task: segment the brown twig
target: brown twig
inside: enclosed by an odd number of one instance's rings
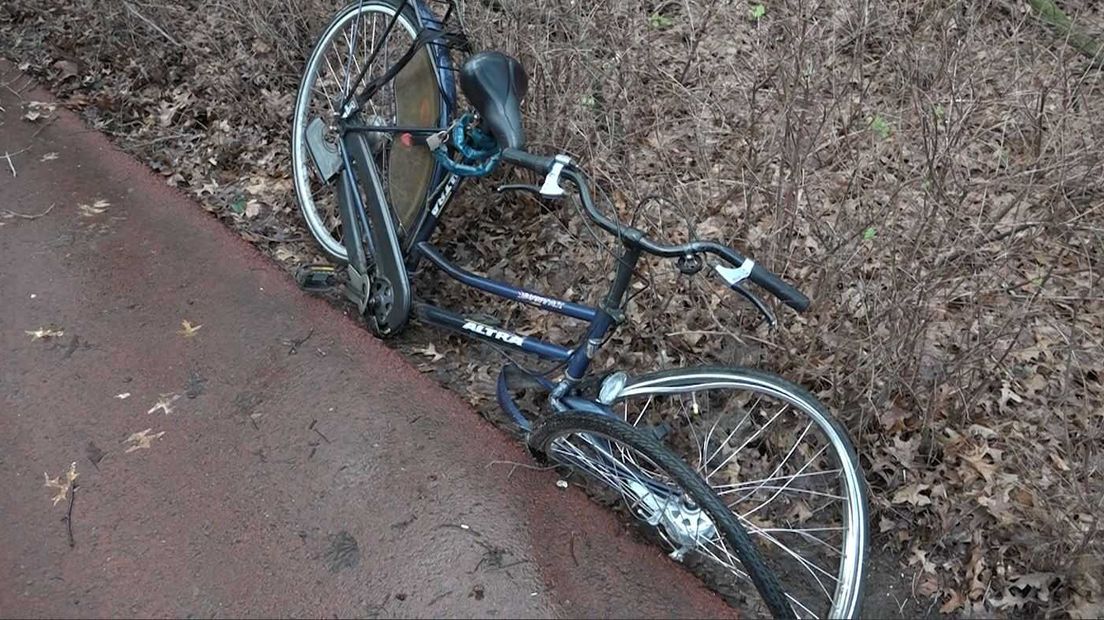
[[[70,499],[66,517],[64,519],[67,525],[68,543],[71,549],[75,546],[75,541],[72,528],[72,516],[76,493],[79,486],[72,481],[70,484]]]
[[[140,13],[128,2],[124,2],[126,9],[132,14],[141,20],[170,42],[178,47],[183,47],[182,44],[164,30],[154,22]]]
[[[36,214],[25,214],[5,209],[2,211],[9,217],[14,217],[29,220],[34,220],[45,216],[51,212],[57,203],[53,203],[43,212]]]
[[[11,158],[12,154],[5,151],[4,157],[7,161],[12,173],[13,177],[17,177],[17,173]]]
[[[323,433],[316,428],[317,420],[312,420],[311,424],[309,425],[309,429],[316,433],[319,437],[323,439],[327,444],[331,442]]]
[[[21,100],[23,100],[23,98],[21,94],[15,90],[10,87],[8,83],[4,83],[3,86],[9,91]]]
[[[285,344],[289,345],[288,355],[293,355],[297,353],[298,347],[305,343],[313,336],[314,328],[311,328],[307,335],[298,339],[290,339],[285,341]]]

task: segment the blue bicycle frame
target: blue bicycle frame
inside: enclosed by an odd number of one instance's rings
[[[348,127],[344,135],[345,167],[340,200],[346,244],[352,261],[361,250],[354,245],[365,243],[379,273],[388,278],[398,297],[399,288],[409,290],[408,275],[425,259],[460,283],[499,297],[586,322],[588,326],[581,342],[570,347],[527,336],[523,336],[476,321],[442,308],[422,302],[411,302],[410,309],[414,315],[428,323],[458,331],[466,335],[566,365],[565,380],[555,387],[554,396],[576,408],[594,409],[592,401],[575,402],[567,391],[586,376],[591,360],[604,342],[611,328],[622,321],[621,305],[635,266],[640,256],[640,249],[625,243],[614,280],[602,304],[596,307],[565,300],[472,273],[451,263],[429,241],[443,210],[461,180],[453,174],[438,191],[430,196],[424,218],[412,236],[410,249],[404,252],[386,199],[379,190],[378,172],[361,134],[372,128]],[[503,401],[503,380],[500,376],[499,398],[502,404],[523,430],[528,430],[529,424],[512,403]],[[360,192],[355,190],[358,176],[367,179],[369,205],[366,209]]]
[[[586,188],[585,178],[570,168],[563,169],[578,190],[588,215],[603,229],[619,237],[623,246],[613,283],[600,306],[582,305],[480,276],[453,265],[429,242],[442,212],[462,183],[462,177],[437,166],[433,176],[435,188],[427,197],[419,222],[409,231],[400,231],[385,195],[367,133],[403,133],[403,142],[422,141],[447,129],[456,104],[455,87],[447,45],[458,42],[466,44],[462,36],[445,31],[420,0],[406,0],[415,6],[423,28],[405,55],[393,66],[358,92],[361,76],[346,98],[339,121],[343,169],[338,178],[338,199],[351,278],[362,313],[370,305],[377,333],[384,335],[400,330],[412,314],[429,323],[565,365],[564,379],[555,384],[533,376],[551,391],[552,406],[608,413],[608,409],[590,400],[574,398],[574,389],[589,370],[590,362],[605,341],[611,329],[623,320],[622,304],[635,267],[642,252],[687,262],[679,267],[687,273],[696,273],[703,266],[697,255],[708,253],[717,255],[731,266],[724,277],[732,289],[751,301],[771,322],[773,318],[760,300],[739,285],[745,279],[750,280],[800,312],[810,304],[808,298],[757,263],[716,242],[696,241],[679,245],[662,245],[646,239],[642,231],[616,223],[598,212]],[[589,323],[582,341],[571,347],[509,332],[413,299],[408,274],[416,269],[424,258],[459,282],[497,296]],[[442,90],[442,112],[438,128],[366,126],[358,120],[360,106],[388,80],[392,79],[422,46],[431,45]],[[552,159],[507,149],[502,152],[502,160],[551,174]],[[529,426],[514,404],[504,398],[503,380],[500,376],[499,401],[525,430]]]
[[[469,336],[507,347],[548,360],[566,363],[564,381],[558,384],[542,381],[543,385],[552,392],[552,396],[571,408],[607,413],[606,409],[588,399],[573,398],[568,391],[585,377],[592,359],[605,341],[611,329],[624,319],[620,308],[634,268],[640,255],[639,250],[627,246],[618,264],[617,273],[603,304],[597,307],[571,302],[474,274],[449,263],[430,243],[422,241],[415,248],[410,260],[415,262],[423,256],[450,277],[464,284],[502,298],[532,306],[538,309],[589,322],[584,338],[572,348],[529,336],[523,336],[470,319],[430,304],[414,303],[414,312],[422,321],[458,331]],[[529,423],[509,397],[505,377],[503,373],[499,378],[497,393],[499,402],[523,430],[529,430]]]
[[[422,31],[406,56],[392,71],[398,72],[421,46],[430,46],[441,87],[442,114],[437,128],[363,126],[351,114],[341,123],[343,170],[338,180],[339,202],[345,240],[351,265],[366,274],[371,256],[377,275],[386,278],[392,289],[392,301],[400,306],[394,314],[400,317],[389,329],[398,329],[410,313],[431,324],[452,329],[473,337],[566,365],[565,381],[556,386],[557,398],[570,398],[569,389],[586,375],[590,362],[613,326],[621,320],[620,305],[641,251],[627,245],[612,286],[600,308],[579,304],[480,276],[453,265],[429,242],[443,211],[464,179],[437,166],[432,178],[434,190],[430,193],[418,224],[402,238],[381,187],[378,170],[364,134],[374,132],[406,133],[415,138],[423,138],[446,128],[456,107],[455,81],[448,47],[441,42],[450,35],[443,30],[443,21],[436,18],[422,0],[407,0],[415,9]],[[496,328],[433,305],[412,301],[408,274],[417,269],[423,258],[463,284],[503,298],[587,322],[588,326],[583,340],[572,348]],[[528,423],[512,403],[504,406],[526,430]],[[504,378],[500,377],[500,402],[502,398]]]

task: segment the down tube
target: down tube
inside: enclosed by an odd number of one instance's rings
[[[414,313],[421,319],[431,324],[455,330],[464,334],[496,344],[509,346],[545,359],[562,362],[572,357],[573,351],[556,344],[529,337],[518,335],[483,324],[429,304],[414,303]]]

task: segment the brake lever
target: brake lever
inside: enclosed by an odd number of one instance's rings
[[[776,318],[762,300],[757,295],[747,290],[742,284],[739,283],[730,285],[730,288],[742,296],[747,300],[753,304],[766,320],[771,330],[775,329],[777,324]]]
[[[540,198],[547,198],[551,197],[542,193],[541,188],[535,185],[523,184],[506,184],[496,188],[496,193],[504,193],[510,191],[522,191],[534,194],[535,195]]]
[[[726,283],[730,288],[752,303],[765,319],[772,330],[776,327],[777,322],[773,314],[761,299],[743,286],[743,282],[747,280],[754,267],[754,261],[748,258],[740,266],[734,268],[716,264],[712,265],[714,270]]]

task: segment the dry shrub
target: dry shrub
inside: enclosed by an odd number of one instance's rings
[[[651,261],[629,311],[634,322],[615,338],[602,364],[646,368],[707,361],[765,365],[813,389],[850,426],[874,491],[876,546],[896,552],[912,568],[914,597],[939,597],[944,612],[1030,611],[1087,615],[1100,612],[1104,551],[1096,534],[1104,493],[1100,475],[1104,358],[1104,304],[1100,279],[1104,200],[1104,75],[1066,46],[1018,1],[780,0],[756,17],[753,3],[718,1],[467,0],[463,15],[478,44],[518,54],[532,73],[526,124],[533,150],[569,152],[583,162],[605,192],[605,207],[667,239],[718,238],[743,249],[811,294],[815,306],[802,317],[782,310],[776,333],[756,326],[752,312],[705,278],[687,279],[666,263]],[[80,63],[83,77],[54,83],[69,102],[286,264],[313,259],[295,216],[288,188],[287,124],[303,56],[335,4],[320,1],[192,0],[175,4],[16,0],[0,10],[3,42],[43,78],[57,77],[59,59]],[[471,187],[452,215],[464,225],[444,230],[449,254],[472,269],[592,300],[606,283],[610,256],[570,203],[547,207]],[[530,311],[491,304],[516,328],[526,322],[556,336],[575,335]],[[1104,31],[1100,10],[1087,0],[1061,3],[1079,22]],[[473,304],[474,294],[430,279],[438,300]],[[461,368],[460,383],[489,384],[489,364],[480,362]],[[244,199],[263,202],[262,215],[250,221],[232,209]]]
[[[647,205],[656,231],[674,232],[685,218],[696,223],[699,236],[724,238],[804,287],[816,301],[811,313],[799,319],[783,312],[779,334],[736,335],[730,300],[678,278],[666,266],[634,307],[633,342],[647,353],[628,362],[762,361],[810,386],[848,422],[864,456],[877,507],[880,545],[899,545],[919,572],[916,593],[944,593],[946,612],[986,602],[999,609],[1034,602],[1049,611],[1087,609],[1102,567],[1100,542],[1093,536],[1104,492],[1099,474],[1103,310],[1100,277],[1101,237],[1104,77],[1019,7],[1001,2],[851,2],[796,0],[769,4],[759,20],[745,3],[711,2],[502,2],[469,5],[469,25],[486,43],[518,54],[535,73],[529,109],[534,144],[561,146],[579,157],[614,191],[611,207],[628,220],[638,202],[657,192],[671,200]]]

